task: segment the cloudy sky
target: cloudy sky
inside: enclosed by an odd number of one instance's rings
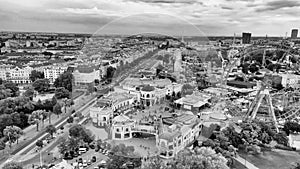
[[[287,31],[289,36],[292,28],[300,28],[300,0],[0,0],[0,31],[35,31],[58,32],[105,33],[130,34],[149,32],[150,33],[159,33],[171,35],[197,35],[201,36],[241,34],[242,31],[251,32],[255,36],[284,36]]]

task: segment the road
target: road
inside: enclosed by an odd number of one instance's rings
[[[2,168],[4,164],[10,161],[17,161],[18,157],[22,155],[25,152],[27,152],[36,146],[35,143],[37,142],[33,141],[30,141],[28,145],[17,152],[13,155],[7,160],[2,164],[0,164],[0,168]],[[77,110],[76,112],[81,112],[86,109],[90,107],[96,100],[96,98],[95,98],[90,101]],[[57,124],[55,126],[57,129],[61,127],[62,126],[64,126],[67,122],[68,117],[66,117],[63,119]],[[36,140],[42,140],[48,136],[49,134],[44,132],[40,132],[42,133],[37,136],[39,137],[34,139]]]
[[[36,138],[23,148],[19,150],[7,160],[2,164],[0,164],[0,168],[2,168],[5,163],[12,161],[17,161],[18,157],[22,155],[25,152],[29,152],[27,151],[35,147],[36,140],[42,140],[48,136],[50,134],[43,132],[41,132]],[[107,86],[109,88],[111,88],[118,85],[118,84],[124,80],[132,73],[136,72],[140,69],[145,67],[148,63],[149,60],[153,59],[153,57],[157,55],[156,54],[155,52],[152,56],[146,59],[141,61],[141,63],[137,65],[132,69],[118,77],[112,83]],[[98,98],[94,98],[86,104],[84,105],[76,111],[73,115],[77,112],[81,112],[90,107],[97,99]],[[66,124],[67,122],[68,117],[66,117],[63,119],[57,124],[55,126],[57,129]],[[87,117],[86,117],[80,122],[82,123]]]

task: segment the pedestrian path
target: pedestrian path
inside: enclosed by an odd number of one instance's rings
[[[249,169],[260,169],[257,167],[256,166],[245,159],[239,156],[238,155],[235,159],[239,162],[245,166]]]

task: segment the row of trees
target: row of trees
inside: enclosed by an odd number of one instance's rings
[[[222,169],[230,169],[227,165],[227,159],[220,154],[221,153],[216,153],[216,151],[209,147],[202,147],[200,148],[198,147],[192,150],[186,149],[180,152],[175,158],[170,160],[167,162],[162,161],[158,156],[150,159],[146,162],[145,163],[142,168],[145,169],[217,169],[215,168]]]
[[[222,153],[225,157],[230,158],[232,155],[232,146],[239,149],[245,150],[246,152],[250,151],[254,153],[260,153],[261,147],[269,147],[269,145],[272,141],[276,141],[279,144],[286,146],[288,146],[288,140],[287,136],[285,132],[276,133],[272,128],[272,127],[264,122],[260,121],[255,121],[250,123],[243,123],[240,125],[241,131],[237,132],[234,126],[230,126],[221,131],[218,129],[212,134],[208,140],[203,143],[204,146],[212,147],[216,152]]]

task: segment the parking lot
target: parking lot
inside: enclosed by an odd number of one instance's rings
[[[84,168],[87,169],[94,169],[102,162],[107,160],[108,158],[108,156],[103,153],[102,152],[104,151],[100,150],[97,152],[96,153],[95,149],[89,149],[87,152],[83,153],[77,157],[72,159],[73,160],[68,160],[67,159],[68,163],[77,165],[78,167],[78,169]],[[92,159],[94,157],[95,157],[96,157],[96,161],[94,163]],[[82,166],[81,164],[77,164],[79,161],[80,163],[82,158]]]

